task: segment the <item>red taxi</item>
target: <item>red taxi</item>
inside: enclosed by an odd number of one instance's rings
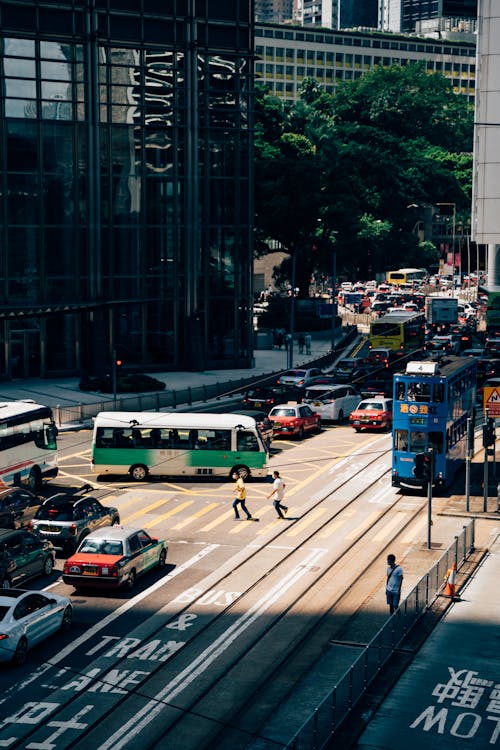
[[[392,425],[392,400],[382,396],[376,396],[376,397],[365,399],[360,402],[355,410],[350,414],[349,421],[350,425],[358,432],[365,430],[379,429],[381,430],[390,429]]]
[[[295,436],[301,439],[304,437],[305,433],[311,431],[320,432],[321,428],[321,417],[308,406],[303,404],[296,404],[289,403],[276,406],[269,412],[269,420],[272,422],[274,435],[288,436]]]

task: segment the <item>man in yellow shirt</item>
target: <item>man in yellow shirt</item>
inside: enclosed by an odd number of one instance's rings
[[[239,520],[240,518],[238,506],[244,511],[247,517],[247,520],[259,520],[253,518],[246,506],[246,487],[243,478],[235,471],[231,477],[235,480],[235,484],[233,492],[236,496],[232,504],[235,514],[235,520]]]

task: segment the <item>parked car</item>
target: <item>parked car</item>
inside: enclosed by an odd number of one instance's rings
[[[308,383],[312,378],[320,376],[324,374],[320,368],[309,368],[307,369],[298,369],[290,370],[282,374],[277,380],[278,385],[295,385],[303,388],[307,387]]]
[[[316,413],[306,404],[289,404],[276,406],[269,413],[269,418],[273,425],[274,435],[289,436],[295,436],[302,440],[305,434],[310,431],[319,432],[321,429],[321,420],[320,415]]]
[[[82,540],[90,533],[103,526],[110,526],[120,523],[120,517],[117,508],[110,506],[104,506],[95,498],[91,496],[78,496],[59,494],[45,500],[39,508],[29,526],[34,532],[53,543],[55,549],[67,554],[74,552]]]
[[[356,432],[369,429],[382,430],[391,429],[392,425],[392,416],[393,412],[392,399],[380,396],[362,400],[354,411],[349,415],[349,422]]]
[[[231,413],[252,417],[255,421],[261,435],[268,450],[269,450],[273,436],[273,426],[266,411],[251,409],[243,409],[239,410],[232,410]]]
[[[49,541],[42,539],[26,529],[18,529],[14,530],[0,529],[0,589],[8,589],[14,585],[40,575],[49,576],[53,571],[55,560],[55,551],[53,546]]]
[[[168,548],[166,540],[151,537],[145,530],[131,527],[114,526],[98,529],[90,534],[83,540],[78,549],[64,564],[63,577],[64,582],[77,588],[108,588],[116,589],[120,587],[132,588],[137,578],[157,566],[160,570],[165,567]]]
[[[319,414],[323,421],[334,421],[342,423],[349,414],[361,400],[360,394],[352,386],[346,385],[329,386],[317,385],[306,389],[304,403],[306,403]]]
[[[25,591],[18,589],[2,589],[0,593],[0,640],[2,645],[0,649],[0,661],[5,662],[11,661],[18,666],[24,664],[29,650],[58,631],[67,631],[71,628],[72,620],[72,606],[69,598],[57,594],[38,591]]]
[[[276,405],[290,401],[302,401],[303,390],[293,384],[287,386],[275,386],[271,387],[261,386],[257,386],[245,392],[241,403],[246,407],[269,410]]]
[[[23,487],[11,487],[0,492],[0,527],[15,529],[27,525],[32,518],[43,499],[29,490]]]

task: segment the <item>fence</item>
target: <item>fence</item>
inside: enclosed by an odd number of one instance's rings
[[[382,628],[378,631],[357,659],[343,676],[330,694],[286,746],[295,750],[320,750],[332,739],[336,731],[362,696],[369,685],[377,676],[386,662],[441,591],[446,572],[453,562],[459,567],[474,549],[474,520],[473,518],[433,567],[418,583]]]
[[[205,402],[211,399],[230,398],[252,386],[276,383],[277,372],[270,372],[257,377],[255,375],[237,380],[232,380],[194,387],[188,387],[184,389],[134,395],[103,398],[91,404],[77,404],[69,406],[56,406],[53,411],[57,425],[72,423],[85,423],[89,421],[101,411],[158,411],[162,409],[174,409],[180,406],[191,405],[197,402]],[[357,337],[357,330],[353,326],[343,337],[339,345],[325,355],[309,363],[309,367],[325,368],[332,364],[343,349]]]

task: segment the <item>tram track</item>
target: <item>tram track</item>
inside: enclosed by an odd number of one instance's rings
[[[224,617],[228,617],[244,604],[245,597],[249,598],[259,585],[268,584],[271,576],[276,577],[285,566],[290,564],[293,555],[298,555],[298,550],[314,543],[315,538],[330,524],[368,492],[370,488],[366,487],[354,494],[350,500],[335,509],[320,523],[316,523],[314,530],[300,538],[300,542],[294,549],[284,553],[274,569],[265,571],[256,577],[249,576],[250,583],[233,602],[212,616],[209,622],[205,625],[177,652],[167,662],[169,670],[175,669],[176,663],[182,660],[180,656],[210,636],[210,630],[218,627]],[[276,534],[272,534],[266,542],[257,549],[245,548],[242,558],[237,564],[214,580],[186,605],[164,619],[144,637],[144,642],[149,641],[174,619],[186,614],[194,609],[197,603],[211,590],[245,571],[245,567],[252,563],[253,559],[267,549],[276,545],[286,530],[282,530]],[[360,545],[372,529],[367,529],[336,557],[318,579],[317,586],[327,573],[337,569],[353,549]],[[333,489],[313,503],[304,513],[301,519],[305,518],[341,490],[345,489],[354,478],[352,476],[337,484]],[[93,734],[96,725],[92,725],[71,742],[60,747],[86,747],[86,736]],[[146,684],[152,681],[158,673],[165,669],[165,662],[149,673],[143,683],[139,684],[132,694],[144,695]],[[187,706],[182,707],[183,716],[195,709],[196,705],[215,689],[217,683],[213,683]],[[303,591],[266,629],[264,636],[289,613],[293,607],[297,607],[304,594]],[[90,682],[103,682],[111,671],[124,666],[127,656],[114,660],[108,670],[100,673],[98,680]],[[263,636],[262,632],[245,652],[234,659],[229,669],[236,669],[241,661]],[[389,448],[368,459],[365,464],[365,469],[383,460],[390,452]],[[376,524],[381,524],[394,507],[405,500],[407,496],[401,496],[398,500],[381,512]],[[98,723],[112,716],[117,707],[113,705],[105,713],[100,715]],[[72,696],[66,695],[67,700],[62,703],[53,718],[63,711],[71,701]],[[168,731],[175,729],[182,721],[183,717],[177,717]],[[35,727],[23,737],[22,742],[37,732]],[[391,470],[381,468],[379,479],[388,474]],[[338,601],[347,594],[347,589],[338,597]],[[304,633],[299,643],[307,638],[308,634]],[[22,747],[22,743],[16,743],[11,747]],[[414,519],[409,519],[406,525],[410,524]],[[141,740],[141,748],[146,748]],[[337,599],[332,606],[337,606]],[[155,747],[154,743],[146,746]],[[356,584],[353,580],[351,587]]]

